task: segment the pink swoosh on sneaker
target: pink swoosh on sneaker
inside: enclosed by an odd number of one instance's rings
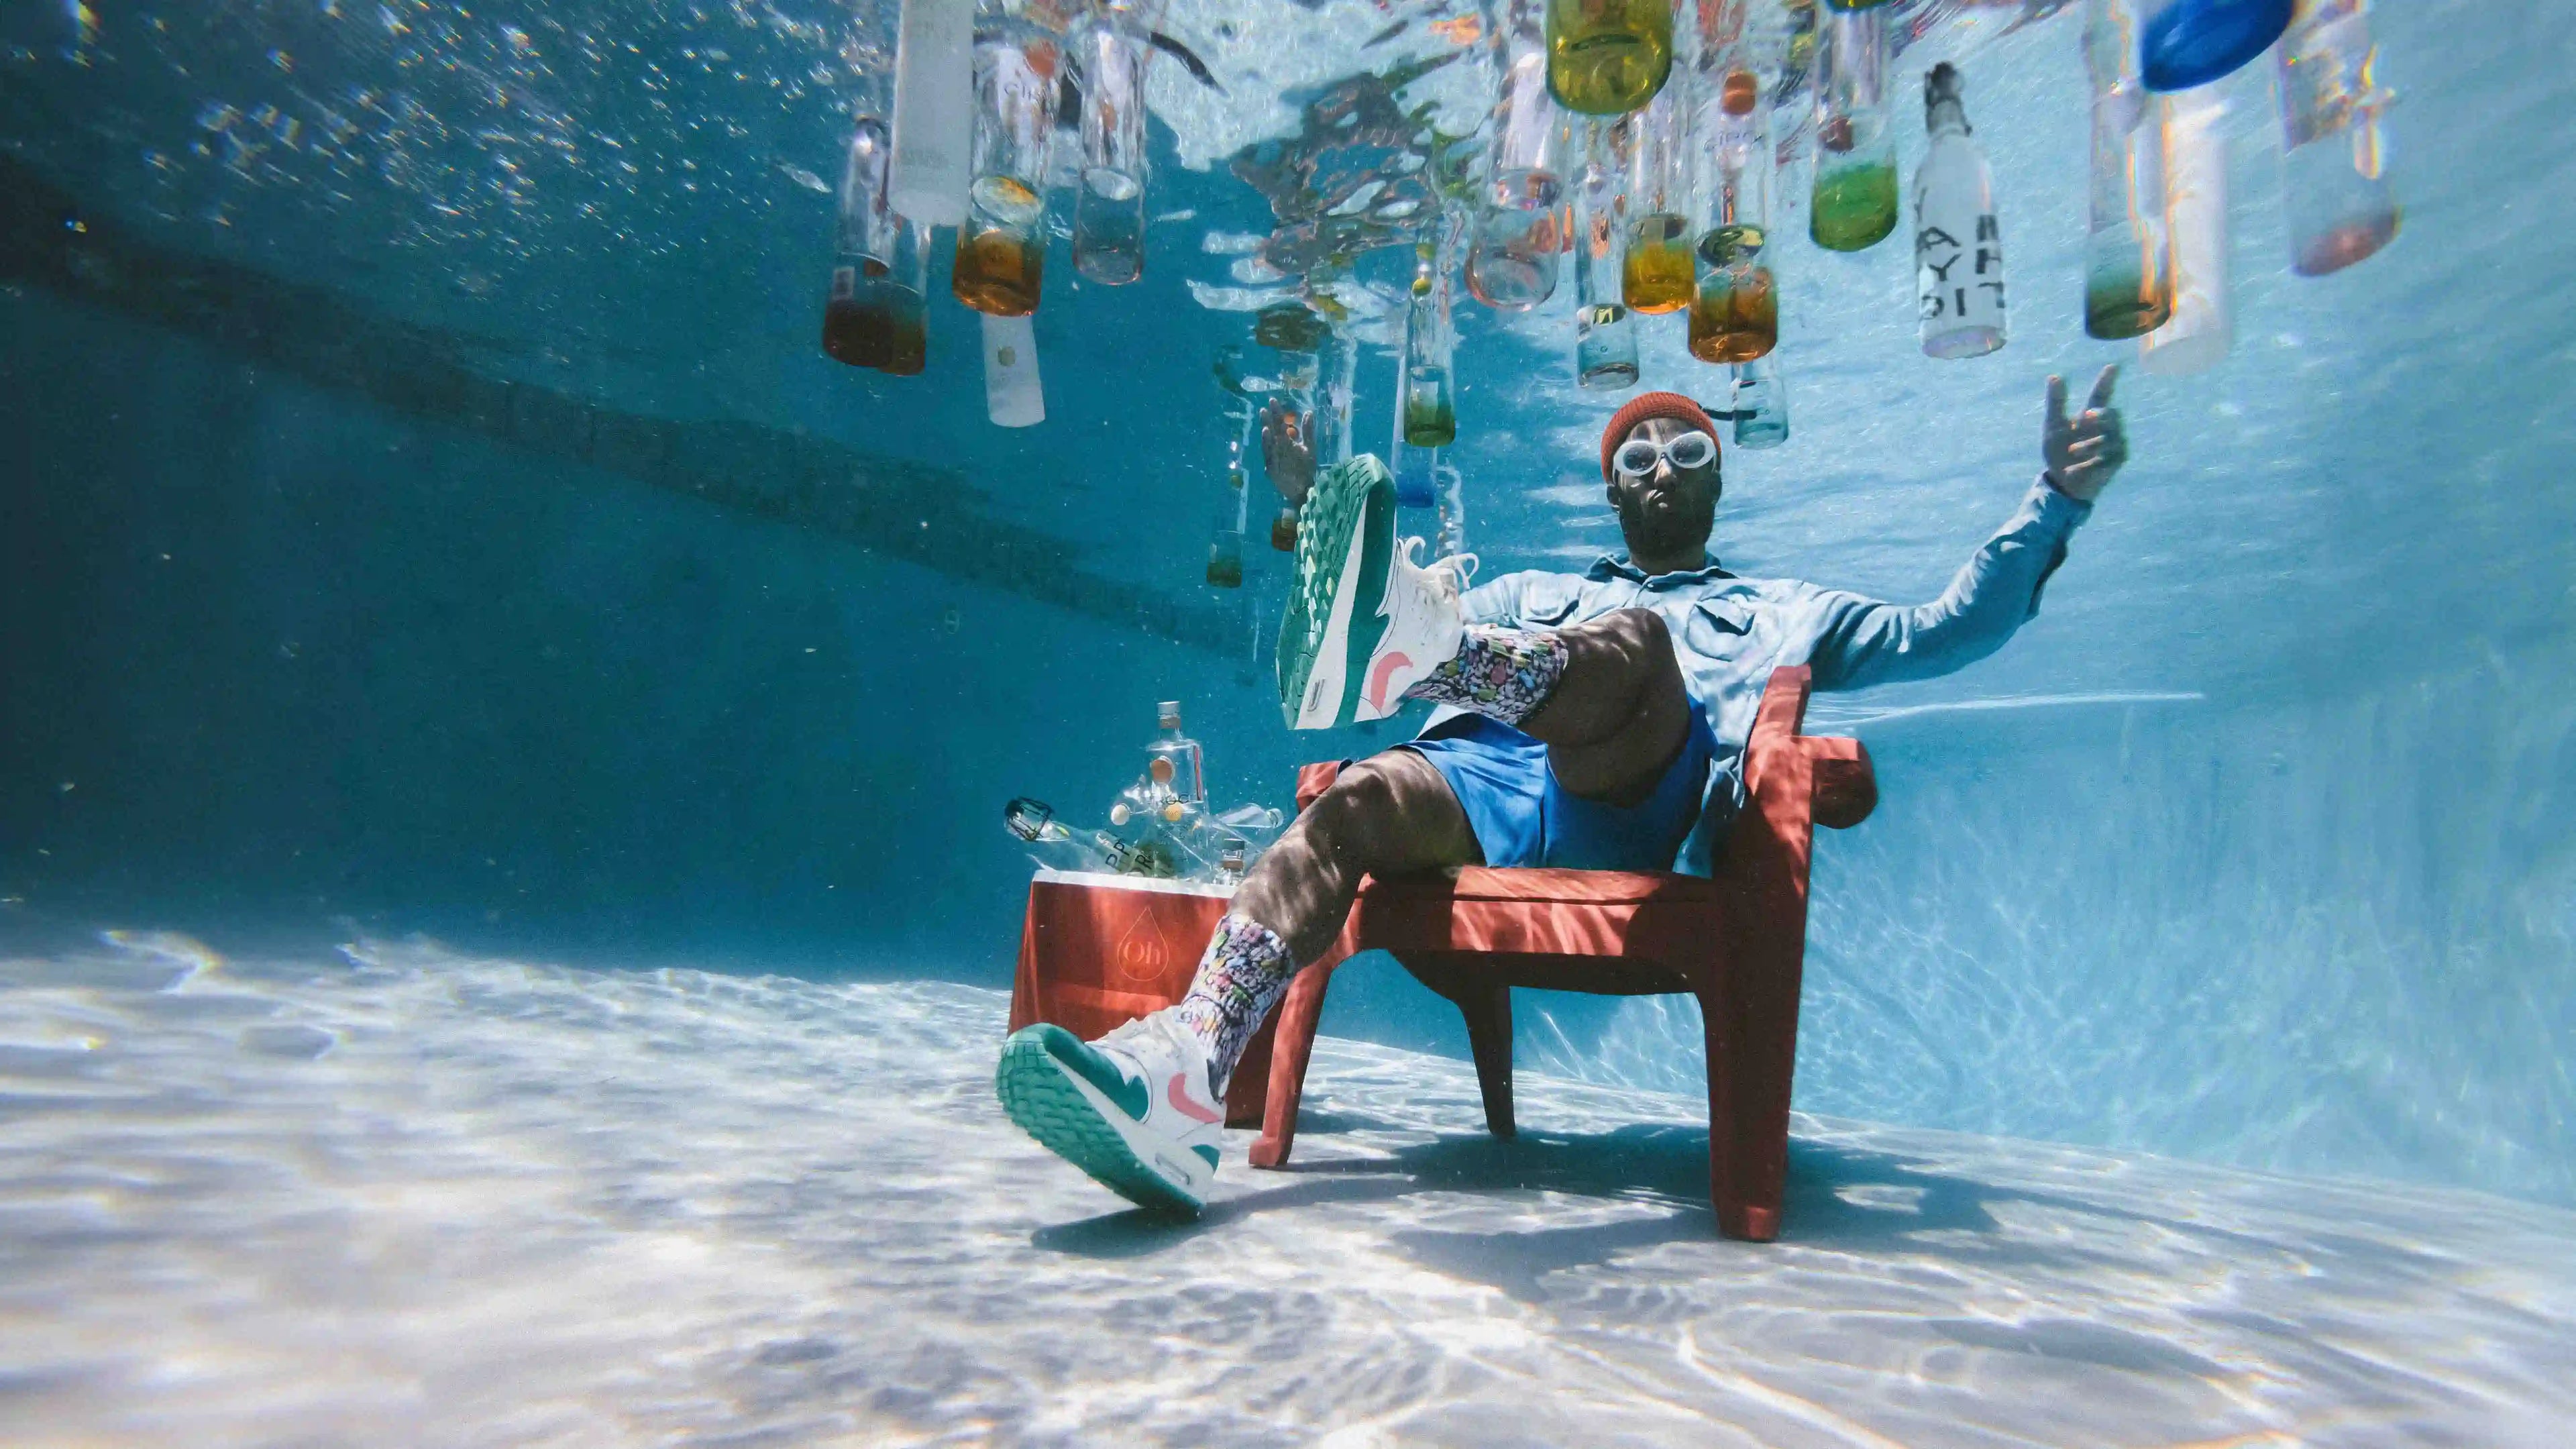
[[[1184,1090],[1184,1075],[1176,1073],[1167,1082],[1167,1099],[1169,1104],[1183,1115],[1200,1122],[1213,1124],[1221,1121],[1221,1113],[1205,1109],[1189,1099]]]
[[[1372,668],[1365,692],[1373,709],[1383,714],[1386,708],[1385,692],[1395,669],[1412,665],[1410,656],[1400,651],[1393,651],[1381,657]]]

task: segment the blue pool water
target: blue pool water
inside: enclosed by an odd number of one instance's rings
[[[928,372],[905,380],[836,366],[814,346],[848,106],[881,75],[892,6],[405,4],[0,10],[0,1298],[0,1438],[13,1442],[1607,1442],[1920,1443],[2554,1443],[2576,1300],[2576,491],[2576,32],[2543,3],[2383,5],[2373,16],[2404,230],[2385,253],[2325,279],[2291,276],[2265,67],[2227,84],[2236,348],[2215,373],[2121,380],[2134,457],[2007,649],[1951,679],[1817,701],[1809,726],[1868,742],[1884,798],[1868,823],[1818,840],[1787,1246],[1755,1251],[1704,1237],[1697,1023],[1681,1001],[1537,998],[1518,1013],[1535,1146],[1513,1157],[1474,1134],[1455,1015],[1382,961],[1337,981],[1299,1175],[1249,1173],[1233,1139],[1212,1223],[1161,1235],[1008,1131],[986,1086],[1029,864],[995,817],[1023,792],[1088,819],[1137,771],[1155,700],[1180,698],[1220,798],[1287,806],[1297,763],[1383,748],[1399,728],[1284,733],[1263,644],[1284,588],[1257,469],[1242,591],[1202,585],[1227,436],[1209,360],[1285,287],[1255,256],[1273,215],[1227,158],[1298,130],[1301,96],[1449,49],[1467,5],[1211,0],[1169,20],[1225,91],[1156,61],[1148,270],[1134,287],[1079,286],[1059,240],[1036,324],[1049,420],[1022,432],[987,423],[971,314],[934,297]],[[1955,57],[1997,179],[2014,285],[2011,345],[1975,363],[1922,358],[1901,245],[1834,256],[1781,217],[1788,445],[1729,455],[1714,547],[1729,567],[1922,600],[2002,518],[2035,469],[2041,380],[2136,356],[2080,332],[2086,113],[2076,7],[2024,23],[1961,6],[1897,61],[1904,166],[1922,68]],[[1612,398],[1575,390],[1565,295],[1518,317],[1460,302],[1458,467],[1485,568],[1579,567],[1616,540],[1591,461]],[[1384,446],[1394,364],[1381,315],[1362,315],[1356,437]],[[1670,327],[1647,329],[1645,385],[1712,390]],[[1480,110],[1483,81],[1454,63],[1404,93],[1443,117]],[[1132,1360],[1091,1335],[1175,1322]]]

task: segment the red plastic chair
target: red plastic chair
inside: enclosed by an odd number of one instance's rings
[[[1321,1006],[1335,968],[1360,950],[1385,949],[1426,986],[1458,1005],[1466,1020],[1489,1128],[1497,1137],[1513,1137],[1510,988],[1518,986],[1602,994],[1690,993],[1698,997],[1705,1023],[1711,1122],[1711,1192],[1719,1228],[1728,1237],[1770,1242],[1779,1230],[1804,943],[1812,825],[1846,828],[1866,818],[1876,803],[1875,773],[1860,741],[1799,735],[1812,681],[1804,666],[1773,671],[1745,755],[1749,804],[1730,830],[1717,876],[1535,869],[1463,868],[1454,874],[1365,881],[1340,938],[1294,980],[1276,1018],[1262,1133],[1249,1154],[1256,1167],[1280,1167],[1288,1158]],[[1301,770],[1297,798],[1301,810],[1330,787],[1341,766],[1317,763]]]

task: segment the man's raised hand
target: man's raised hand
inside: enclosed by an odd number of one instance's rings
[[[2093,386],[2084,411],[2070,421],[2066,411],[2067,391],[2063,377],[2052,375],[2047,379],[2043,442],[2044,465],[2051,483],[2068,496],[2088,504],[2101,493],[2127,459],[2127,448],[2120,415],[2111,402],[2119,365],[2105,365]]]

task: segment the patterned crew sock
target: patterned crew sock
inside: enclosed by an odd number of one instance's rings
[[[1276,933],[1247,916],[1228,912],[1213,933],[1188,993],[1178,1007],[1178,1020],[1206,1044],[1210,1054],[1210,1090],[1221,1100],[1246,1045],[1284,992],[1297,970],[1288,946]]]
[[[1515,726],[1537,710],[1554,691],[1567,663],[1569,650],[1558,634],[1550,630],[1523,630],[1494,625],[1467,624],[1458,653],[1405,691],[1405,696],[1451,705]]]

